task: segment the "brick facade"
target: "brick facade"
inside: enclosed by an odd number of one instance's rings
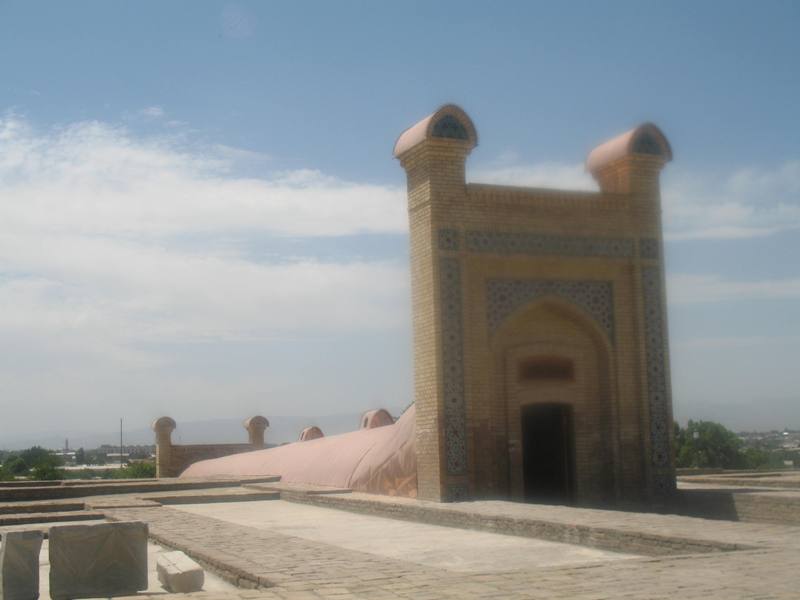
[[[659,502],[675,488],[671,446],[671,417],[659,183],[659,171],[672,155],[667,141],[654,125],[645,125],[598,148],[589,158],[589,167],[602,189],[596,193],[521,188],[465,183],[465,163],[478,138],[470,118],[459,108],[449,104],[403,133],[394,150],[407,174],[414,325],[415,385],[419,498],[442,501],[485,497],[522,499],[524,480],[520,410],[536,403],[553,403],[571,407],[572,500],[580,503]],[[531,360],[562,361],[571,375],[564,379],[544,377],[521,378],[520,366]]]

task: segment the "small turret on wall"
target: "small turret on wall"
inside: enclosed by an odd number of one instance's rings
[[[248,443],[235,444],[206,444],[176,445],[172,444],[171,435],[177,426],[175,421],[170,417],[164,416],[154,421],[152,427],[156,437],[156,472],[158,478],[171,477],[176,477],[190,465],[201,460],[220,457],[263,449],[265,445],[264,434],[269,425],[268,420],[262,416],[254,416],[245,420],[243,424],[248,433]]]
[[[395,420],[387,410],[382,408],[365,412],[361,417],[360,426],[361,429],[372,429],[393,424]]]
[[[649,194],[659,194],[659,175],[665,164],[672,160],[672,150],[666,137],[657,126],[651,123],[645,123],[602,144],[593,150],[587,158],[586,167],[598,183],[602,192],[622,194],[640,193]]]
[[[324,437],[324,434],[320,428],[316,426],[309,426],[302,430],[299,437],[299,441],[303,442],[321,438]]]

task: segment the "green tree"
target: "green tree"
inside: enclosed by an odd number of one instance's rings
[[[676,466],[684,468],[718,468],[731,469],[742,468],[746,466],[746,458],[742,450],[742,443],[736,434],[718,423],[709,421],[689,421],[685,430],[677,426],[675,439],[676,455]]]
[[[23,460],[27,463],[30,468],[34,468],[38,464],[48,463],[53,456],[48,450],[46,450],[40,446],[31,446],[31,447],[19,453]]]
[[[86,454],[83,447],[80,447],[75,453],[75,464],[80,465],[86,464]]]
[[[11,455],[6,460],[3,466],[5,470],[14,476],[26,474],[30,467],[22,457],[17,455]]]
[[[771,454],[769,451],[756,447],[749,447],[744,450],[744,461],[746,469],[757,469],[766,467],[770,464],[771,458]]]
[[[54,461],[43,461],[34,466],[34,467],[31,471],[31,478],[37,481],[58,480],[64,478],[63,473]]]
[[[60,457],[52,455],[49,451],[39,446],[34,446],[30,448],[22,451],[17,455],[11,455],[5,462],[3,468],[14,476],[24,475],[28,475],[34,479],[39,480],[58,479],[62,478],[62,473],[59,468],[64,462]]]

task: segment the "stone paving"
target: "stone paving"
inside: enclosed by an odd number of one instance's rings
[[[158,505],[154,492],[72,499],[113,519],[135,519],[148,521],[154,541],[168,547],[182,549],[216,573],[237,584],[238,589],[190,594],[188,600],[231,600],[337,598],[416,599],[451,598],[571,598],[590,600],[625,598],[750,599],[799,599],[800,591],[800,527],[702,519],[679,516],[485,501],[454,504],[440,504],[362,494],[311,493],[281,489],[285,499],[406,521],[414,521],[560,541],[577,542],[598,548],[626,551],[650,556],[574,565],[490,568],[461,572],[442,564],[430,565],[293,535],[290,528],[256,528]],[[51,501],[51,508],[34,503],[27,509],[4,503],[8,514],[42,510],[64,511],[66,504]],[[247,499],[241,487],[213,490],[214,499]],[[148,600],[164,599],[164,593],[136,596]],[[196,491],[172,492],[188,501]],[[47,524],[15,526],[47,530]]]
[[[456,572],[495,572],[521,570],[541,566],[558,566],[634,558],[639,556],[578,545],[554,542],[540,539],[400,520],[294,502],[256,501],[232,504],[199,504],[180,506],[179,510],[236,524],[388,558]]]
[[[800,599],[800,528],[771,525],[714,521],[677,516],[492,502],[475,502],[437,507],[475,513],[488,520],[499,511],[520,520],[546,518],[558,522],[619,528],[623,531],[685,536],[753,549],[631,559],[561,567],[535,567],[516,571],[459,573],[357,551],[261,529],[234,524],[169,508],[141,509],[133,508],[108,511],[111,518],[147,520],[155,541],[185,551],[243,587],[262,586],[266,589],[240,590],[222,595],[202,592],[190,595],[194,598],[288,599],[321,598],[427,599],[442,598],[571,598],[594,600],[606,598]]]

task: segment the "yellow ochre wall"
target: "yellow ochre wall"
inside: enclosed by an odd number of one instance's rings
[[[664,501],[675,489],[662,238],[658,173],[672,155],[667,141],[654,125],[645,125],[598,148],[589,165],[602,190],[595,193],[465,183],[465,160],[478,141],[471,119],[458,106],[447,105],[403,133],[394,150],[407,174],[414,325],[415,388],[419,498],[442,502],[471,498],[521,498],[519,404],[557,398],[573,406],[575,450],[575,501],[584,504]],[[550,390],[547,383],[523,384],[517,381],[515,365],[528,356],[568,356],[575,362],[575,382]],[[447,116],[450,129],[437,130],[437,123]]]

